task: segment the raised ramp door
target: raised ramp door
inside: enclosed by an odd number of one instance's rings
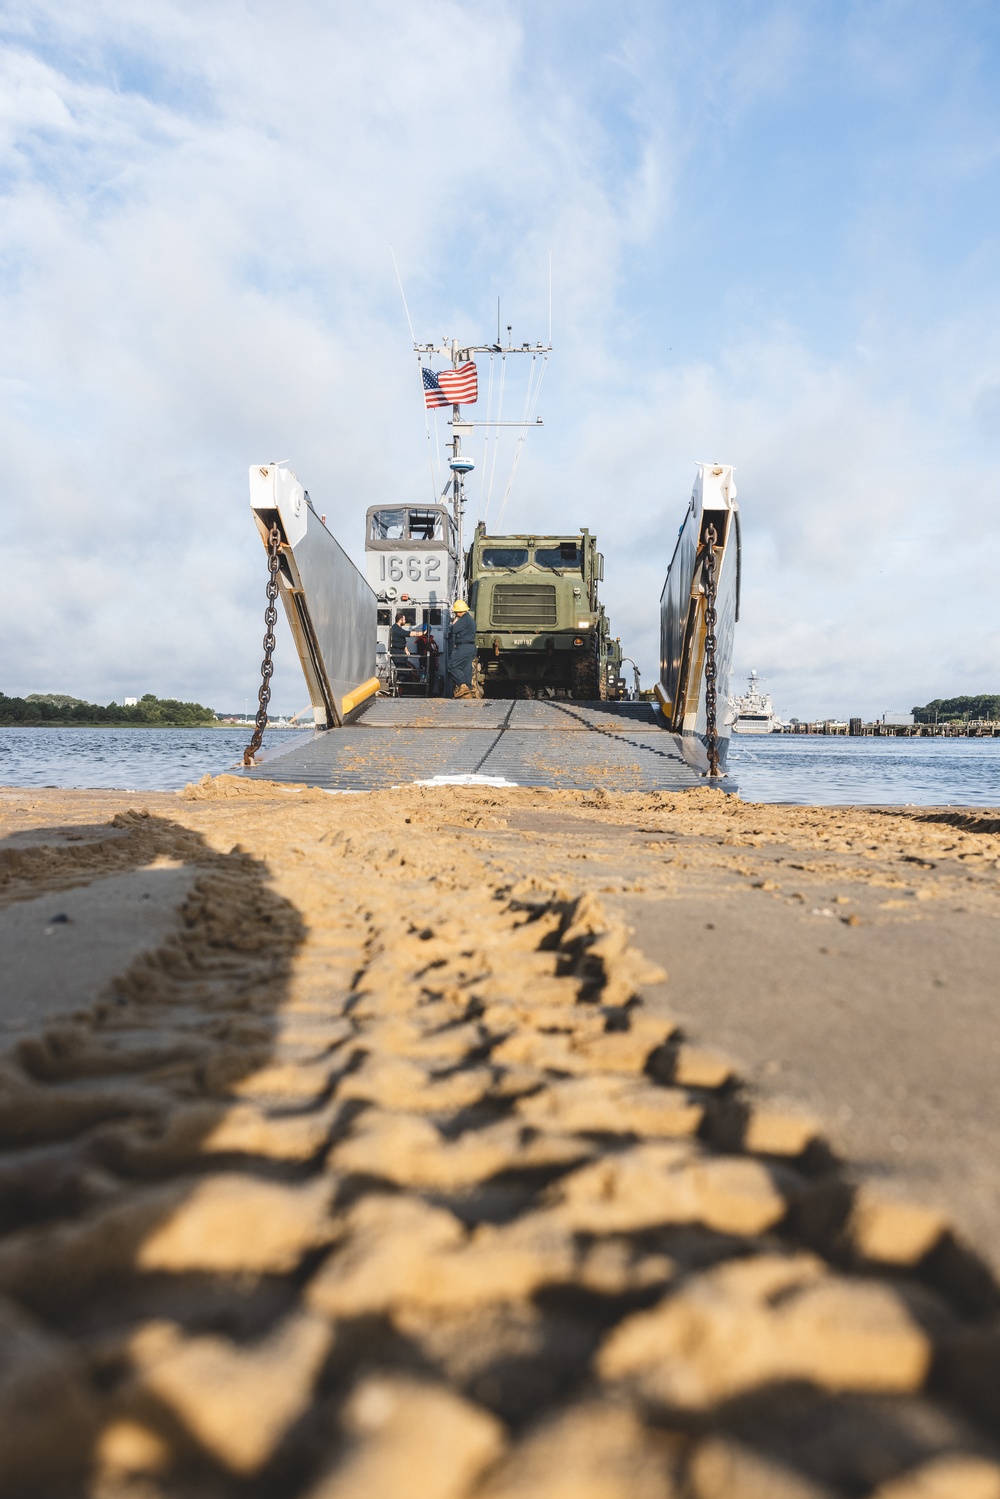
[[[313,507],[306,492],[286,462],[250,468],[250,501],[255,523],[266,547],[272,526],[276,525],[280,534],[278,589],[303,671],[316,723],[332,728],[341,726],[378,687],[376,672],[376,595]]]

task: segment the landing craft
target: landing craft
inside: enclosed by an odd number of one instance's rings
[[[370,506],[366,514],[365,575],[354,566],[286,463],[251,468],[251,506],[268,555],[269,576],[260,706],[243,765],[253,769],[267,719],[277,598],[282,600],[309,690],[317,730],[309,745],[271,753],[269,773],[335,789],[367,789],[402,774],[410,761],[447,779],[504,775],[504,783],[675,790],[724,773],[731,723],[728,701],[734,626],[738,618],[741,563],[739,515],[731,465],[699,464],[691,500],[678,534],[660,601],[661,660],[654,703],[608,701],[623,695],[621,642],[613,640],[595,590],[604,568],[593,536],[585,530],[566,536],[503,536],[478,527],[467,562],[462,541],[467,479],[474,466],[461,444],[476,426],[519,428],[516,462],[534,411],[531,381],[523,420],[506,423],[497,415],[475,424],[460,411],[477,400],[476,354],[496,359],[523,353],[544,364],[549,346],[500,344],[492,346],[416,345],[427,408],[451,405],[450,479],[428,504],[410,500]],[[438,667],[444,669],[451,609],[461,591],[475,594],[480,665],[496,696],[586,699],[571,712],[553,702],[441,702],[422,706],[376,700],[401,689],[384,668],[392,619],[397,613],[437,646]],[[543,614],[525,631],[510,611],[526,601],[508,590],[544,586],[557,596],[533,597]],[[439,676],[418,666],[412,689],[428,696],[441,689]],[[452,369],[436,372],[423,367],[427,354],[450,355]],[[500,566],[490,549],[518,550],[528,555]],[[365,732],[343,734],[364,714]],[[569,613],[560,617],[560,587]],[[509,479],[496,531],[511,489]],[[568,675],[553,668],[569,662]]]

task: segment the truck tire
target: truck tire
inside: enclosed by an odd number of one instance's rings
[[[572,698],[578,701],[598,701],[601,694],[600,670],[597,655],[593,653],[575,659],[572,668]]]

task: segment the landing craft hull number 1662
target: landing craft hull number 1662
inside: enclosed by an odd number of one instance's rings
[[[415,584],[438,584],[443,582],[441,559],[437,557],[423,558],[417,556],[392,554],[387,557],[383,554],[379,559],[378,576],[377,580],[380,584],[408,582]]]

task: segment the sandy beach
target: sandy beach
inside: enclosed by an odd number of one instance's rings
[[[220,776],[176,794],[0,790],[1,1069],[0,1112],[0,1476],[4,1492],[128,1499],[282,1495],[328,1499],[823,1499],[988,1499],[1000,1495],[998,1276],[1000,1272],[1000,1014],[1000,811],[765,807],[707,790],[670,796],[442,786],[351,796]]]

